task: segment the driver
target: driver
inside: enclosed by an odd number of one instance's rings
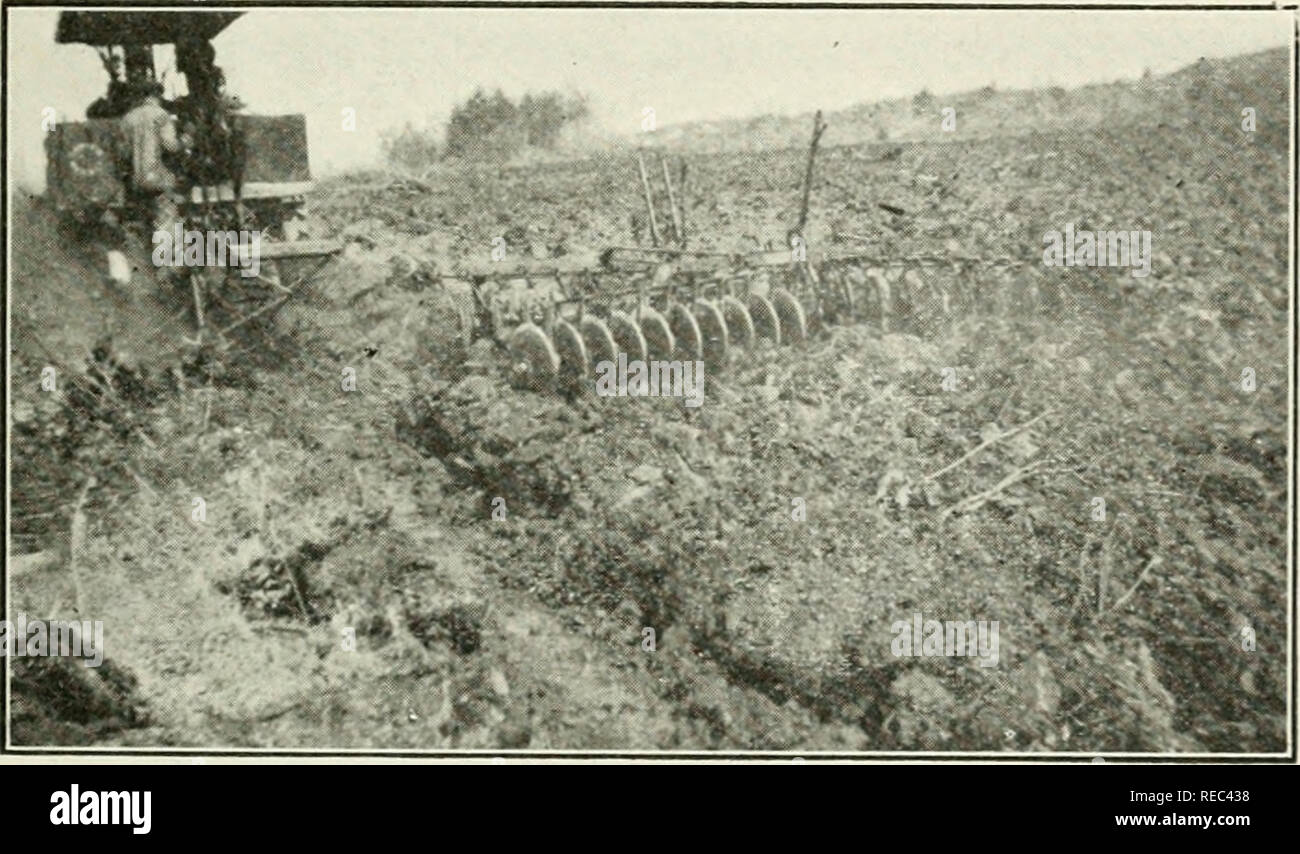
[[[177,200],[174,196],[176,177],[163,161],[163,153],[176,154],[181,148],[172,117],[161,104],[162,86],[154,81],[144,81],[133,87],[136,94],[135,106],[120,120],[131,151],[131,178],[129,188],[134,206],[142,212],[142,217],[153,229],[170,231],[179,214]]]

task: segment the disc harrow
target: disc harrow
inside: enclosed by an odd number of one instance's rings
[[[813,254],[805,237],[818,143],[826,128],[819,111],[814,117],[797,222],[788,235],[789,249],[744,254],[686,249],[684,189],[675,193],[666,160],[660,160],[671,216],[659,217],[643,153],[638,153],[639,174],[653,246],[611,247],[601,253],[599,268],[571,272],[533,270],[479,277],[473,287],[480,314],[475,328],[490,331],[509,350],[512,382],[528,389],[578,391],[591,384],[601,362],[661,360],[702,361],[714,372],[765,347],[797,347],[832,324],[869,323],[883,334],[902,329],[931,333],[942,320],[988,300],[983,271],[991,267],[1012,270],[1031,263],[1013,258],[984,259],[957,255],[924,254],[885,259],[856,252]],[[871,242],[855,235],[834,235],[830,244]],[[675,246],[660,246],[660,220],[675,240]],[[1038,292],[1029,276],[1028,298],[1036,305]]]
[[[511,274],[497,278],[511,280],[517,285],[512,304],[493,313],[502,323],[515,385],[540,390],[558,388],[574,390],[594,379],[594,368],[602,362],[662,360],[702,360],[713,370],[721,370],[749,353],[772,347],[797,347],[829,326],[867,323],[883,334],[904,329],[922,332],[969,306],[974,295],[958,293],[960,281],[976,289],[984,277],[971,275],[971,267],[1021,266],[1013,260],[920,255],[884,260],[861,254],[842,254],[793,263],[788,253],[764,253],[720,259],[717,253],[681,252],[644,269],[600,269],[575,273]]]

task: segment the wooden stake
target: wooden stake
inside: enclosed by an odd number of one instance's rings
[[[807,220],[815,157],[820,138],[827,126],[822,122],[822,114],[819,109],[814,116],[814,128],[806,165],[800,213],[796,230],[797,234],[802,237]]]
[[[648,212],[653,246],[657,248],[660,244],[660,237],[654,208],[654,204],[644,159],[643,152],[638,151],[638,162],[645,200]]]
[[[680,216],[682,232],[680,236],[681,246],[684,250],[687,246],[686,221],[686,201],[688,197],[687,186],[687,163],[684,157],[679,159],[678,184],[680,195]]]
[[[672,220],[674,237],[677,243],[683,244],[683,238],[681,220],[678,211],[676,198],[674,193],[667,159],[661,155],[661,165],[664,181],[666,186]]]

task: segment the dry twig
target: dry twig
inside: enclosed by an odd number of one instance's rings
[[[1114,604],[1111,609],[1112,613],[1116,612],[1131,598],[1153,569],[1162,563],[1162,558],[1158,555],[1151,558],[1141,572],[1138,578],[1135,582]]]
[[[924,477],[924,481],[931,481],[946,473],[996,443],[1006,439],[1026,429],[1053,411],[1049,408],[1028,421],[1004,431],[993,437],[981,443],[973,449],[947,465]]]
[[[71,518],[69,538],[68,560],[69,572],[73,583],[75,609],[78,615],[85,615],[83,592],[80,570],[81,554],[86,535],[87,523],[84,508],[90,491],[97,483],[97,479],[92,475],[86,481],[75,504]]]
[[[954,514],[969,512],[982,506],[1002,493],[1005,489],[1038,473],[1043,461],[1035,461],[1017,469],[989,489],[966,498],[947,508],[940,516],[940,521]]]

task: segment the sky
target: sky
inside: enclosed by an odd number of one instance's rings
[[[218,63],[226,71],[229,90],[243,98],[252,113],[306,113],[313,171],[321,175],[377,162],[382,132],[410,123],[441,128],[452,108],[480,86],[517,97],[527,91],[555,89],[589,95],[595,120],[606,132],[638,133],[645,107],[653,107],[659,126],[703,119],[798,113],[914,94],[924,87],[938,95],[994,84],[1000,89],[1079,85],[1172,71],[1202,57],[1223,57],[1288,45],[1294,24],[1287,12],[1237,12],[762,10],[293,9],[253,8],[215,39]],[[104,91],[105,78],[93,47],[52,43],[58,10],[10,8],[7,138],[14,177],[36,190],[43,186],[42,109],[52,106],[62,121],[81,119],[86,106]],[[355,111],[355,130],[344,129],[344,110]],[[170,52],[160,52],[159,69],[171,65]]]

